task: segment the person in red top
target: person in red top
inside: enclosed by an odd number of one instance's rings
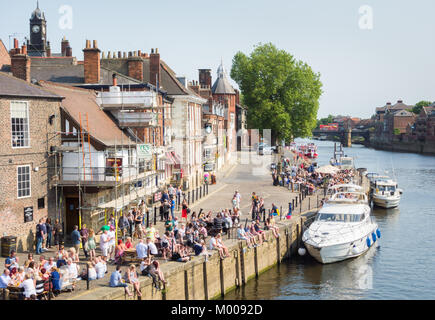
[[[131,237],[127,237],[126,239],[125,246],[126,249],[129,249],[133,247],[133,245]]]

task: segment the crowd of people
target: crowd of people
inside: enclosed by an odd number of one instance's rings
[[[216,251],[221,259],[229,258],[229,250],[222,239],[227,235],[247,243],[248,248],[259,246],[268,240],[264,232],[270,229],[275,237],[279,237],[279,231],[274,218],[278,210],[274,204],[268,218],[262,224],[261,217],[266,212],[264,199],[253,192],[251,200],[251,221],[242,222],[242,214],[240,209],[241,195],[237,190],[232,197],[230,209],[222,209],[216,212],[199,210],[199,212],[191,211],[185,198],[181,202],[182,194],[181,189],[170,186],[162,193],[160,213],[164,221],[164,231],[161,235],[152,222],[147,208],[143,202],[118,218],[118,222],[112,213],[102,228],[96,232],[82,223],[81,229],[75,225],[70,235],[71,246],[68,250],[64,247],[62,226],[57,219],[52,226],[50,219],[40,220],[36,227],[36,253],[39,257],[37,261],[33,259],[33,254],[29,253],[26,261],[21,264],[14,250],[6,260],[3,273],[0,277],[0,289],[7,288],[11,293],[16,292],[22,298],[30,300],[47,298],[48,295],[56,296],[65,290],[74,290],[78,281],[83,280],[91,281],[107,277],[109,265],[115,265],[116,269],[110,275],[109,283],[110,287],[123,287],[127,295],[132,296],[128,284],[131,284],[138,298],[141,298],[139,275],[151,277],[154,287],[159,290],[165,287],[166,282],[160,266],[161,261],[187,262],[194,256],[204,256],[206,261]],[[136,257],[128,267],[123,267],[127,256],[132,253]],[[181,218],[176,216],[175,209],[178,205],[181,210]],[[83,252],[85,259],[80,262],[79,253]],[[54,247],[57,249],[49,254],[47,250]]]
[[[289,188],[293,185],[294,191],[308,190],[308,194],[312,194],[319,189],[326,189],[334,185],[341,184],[350,183],[353,179],[355,175],[355,169],[349,169],[339,170],[335,173],[324,173],[316,172],[314,164],[303,160],[299,155],[295,155],[294,159],[286,158],[282,159],[281,167],[282,169],[279,174],[276,168],[272,170],[272,176],[273,184],[284,186]]]

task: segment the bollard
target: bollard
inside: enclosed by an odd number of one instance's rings
[[[206,184],[204,184],[203,187],[203,194],[205,197],[206,193]]]
[[[202,187],[201,186],[199,187],[200,193],[200,200],[202,197]]]
[[[149,225],[149,210],[147,210],[146,215],[147,213],[147,219],[146,226],[148,229]]]
[[[6,288],[3,288],[2,290],[2,294],[3,300],[6,300]]]
[[[164,219],[163,211],[163,207],[162,204],[159,208],[160,218],[161,216],[161,221],[165,220]]]
[[[86,286],[87,290],[89,290],[89,266],[90,265],[86,264],[87,273]]]
[[[157,208],[158,207],[154,206],[154,227],[156,224],[157,220],[156,216],[157,218]]]
[[[190,204],[190,189],[188,192],[188,199],[187,202],[189,206]]]
[[[311,199],[309,196],[308,201],[309,199],[308,204],[308,210],[312,209],[310,207],[310,199]]]
[[[280,206],[280,220],[282,220],[282,216],[283,212],[282,210],[282,206]]]
[[[198,201],[198,186],[196,189],[196,201]]]
[[[48,300],[51,300],[52,290],[52,277],[50,273],[49,280],[49,289],[48,296]]]
[[[292,199],[292,208],[296,207],[295,206],[295,199]]]

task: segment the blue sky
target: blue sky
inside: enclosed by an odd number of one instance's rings
[[[213,77],[222,57],[226,69],[230,71],[232,58],[238,50],[249,54],[255,44],[271,42],[309,64],[316,72],[320,72],[324,92],[320,101],[319,118],[330,114],[349,114],[354,116],[369,117],[376,107],[402,99],[410,105],[422,100],[435,100],[435,79],[432,75],[435,68],[435,40],[433,35],[435,28],[435,2],[430,0],[409,1],[393,0],[309,0],[302,1],[282,0],[257,1],[233,0],[206,1],[190,0],[128,1],[98,0],[40,0],[40,8],[45,12],[49,39],[54,53],[60,51],[60,42],[64,34],[70,41],[74,55],[81,59],[86,39],[97,39],[101,51],[128,51],[141,50],[149,53],[151,48],[159,48],[160,55],[178,75],[198,80],[197,68],[213,68]],[[20,41],[29,35],[29,17],[36,5],[36,0],[1,0],[0,38],[9,46],[9,36],[16,32]],[[357,10],[364,5],[369,5],[373,10],[373,30],[363,30],[358,26],[361,15]],[[61,29],[58,22],[62,15],[58,9],[63,5],[70,5],[73,11],[72,29]]]

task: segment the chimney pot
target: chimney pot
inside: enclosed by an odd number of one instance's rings
[[[118,58],[122,58],[122,54],[121,51],[118,51]]]
[[[113,85],[113,86],[117,86],[117,75],[115,73],[112,75]]]
[[[123,52],[123,58],[125,59],[127,56],[126,52]]]
[[[22,51],[22,54],[27,55],[27,46],[25,45],[23,45],[21,51],[22,49],[21,53]]]
[[[137,51],[133,51],[133,56],[136,57],[137,55]]]
[[[98,48],[97,41],[98,40],[93,40],[93,48]]]
[[[102,59],[106,59],[106,55],[104,51],[102,53]]]
[[[154,50],[155,49],[151,48],[151,54],[154,54]]]
[[[132,52],[128,52],[128,57],[132,57]]]
[[[142,54],[141,50],[138,50],[138,56],[141,57],[142,55]]]
[[[114,59],[116,59],[116,54],[117,53],[113,52],[112,57]]]
[[[91,44],[90,40],[86,40],[86,48],[91,48]]]
[[[72,49],[69,45],[66,49],[66,56],[68,57],[72,57]]]
[[[156,48],[155,51],[156,55],[158,52],[158,48]]]

